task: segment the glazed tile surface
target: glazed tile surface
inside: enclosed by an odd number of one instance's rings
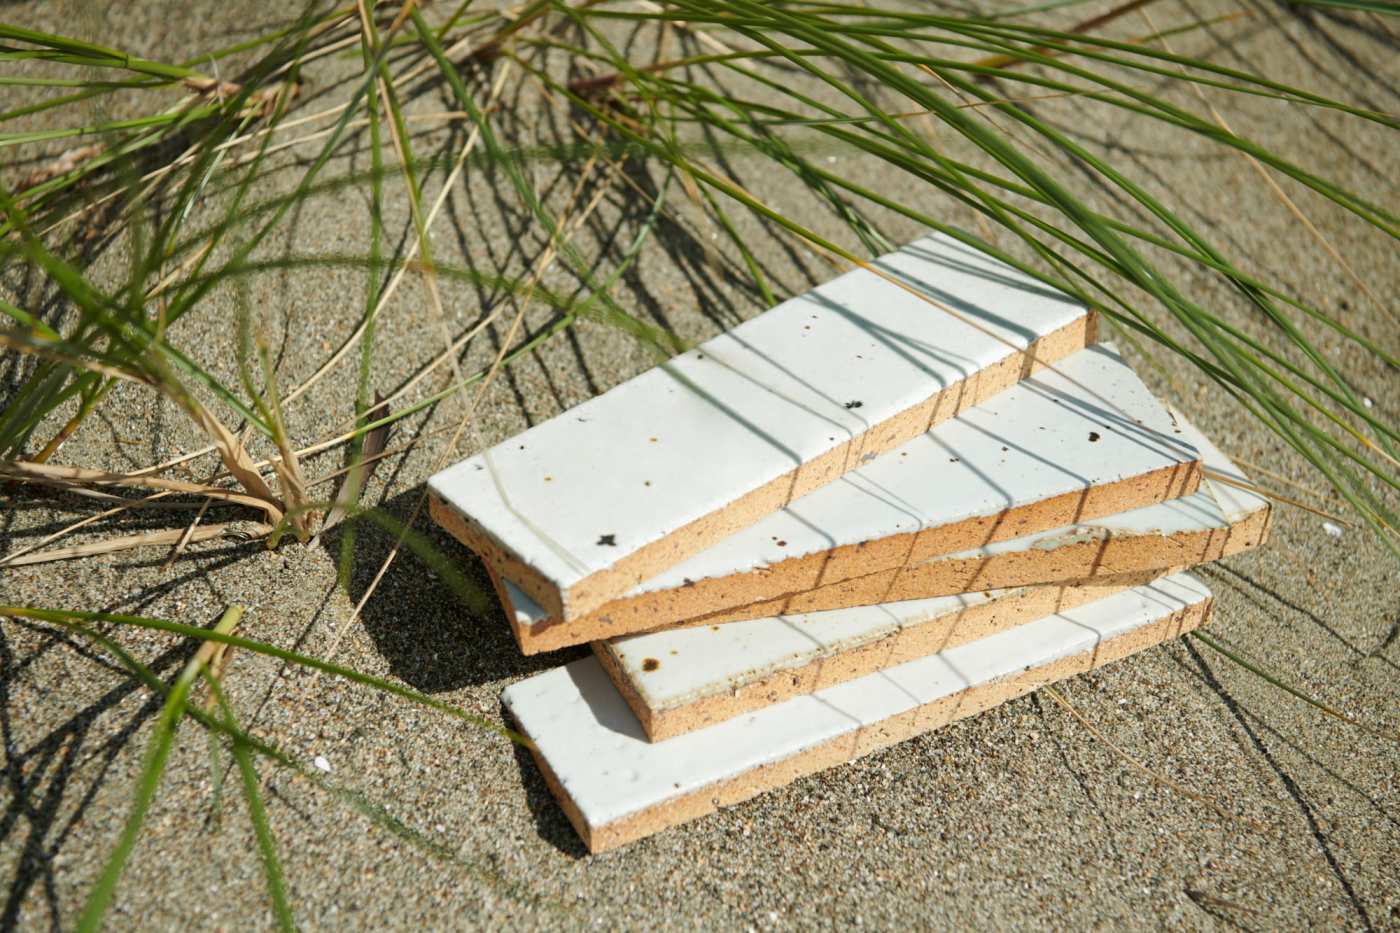
[[[689,580],[718,577],[840,547],[997,513],[1018,506],[1196,461],[1200,456],[1164,405],[1157,400],[1109,344],[1086,349],[901,446],[638,586],[628,595],[683,586]]]
[[[936,305],[864,269],[845,274],[536,427],[431,477],[430,488],[512,558],[532,568],[562,591],[621,559],[863,435],[875,427],[1085,316],[1084,309],[998,262],[942,236],[928,236],[878,261],[878,266]]]
[[[771,617],[722,624],[674,628],[653,633],[619,637],[595,644],[596,650],[609,652],[614,668],[642,703],[653,710],[671,709],[704,697],[733,692],[779,670],[799,668],[879,640],[899,630],[940,620],[1003,597],[1011,590],[987,591]],[[1269,505],[1262,496],[1206,478],[1196,494],[1105,518],[998,543],[949,557],[956,558],[1036,549],[1048,550],[1081,540],[1111,536],[1165,536],[1182,533],[1225,531]],[[1184,436],[1201,451],[1204,465],[1214,472],[1247,483],[1247,477],[1197,429],[1175,413]]]
[[[866,729],[947,696],[1063,658],[1093,651],[1096,645],[1127,634],[1209,599],[1209,590],[1192,576],[1180,574],[992,636],[808,695],[802,696],[660,743],[649,743],[640,725],[594,656],[517,682],[502,693],[504,703],[551,770],[560,791],[589,827],[599,828],[712,785]]]
[[[1005,511],[1199,461],[1198,438],[1145,387],[1109,344],[1101,344],[1081,351],[897,448],[633,588],[622,600],[634,600],[681,591],[697,582],[740,577],[757,581],[773,567],[794,558],[821,560],[823,554],[896,536],[997,515]],[[871,573],[901,565],[907,554],[864,552],[847,563],[850,571],[825,563],[823,584],[857,573]],[[516,622],[524,627],[556,623],[546,610],[507,581],[506,590]],[[1179,508],[1181,522],[1210,520],[1205,512],[1221,517],[1209,496]],[[622,633],[645,631],[686,618],[661,616],[621,629]],[[775,594],[760,593],[750,599],[735,598],[727,605],[741,606]],[[992,529],[999,534],[1011,528],[1009,524]],[[640,601],[634,614],[647,615]]]

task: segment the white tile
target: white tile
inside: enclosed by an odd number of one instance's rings
[[[626,685],[653,711],[671,710],[719,694],[733,693],[779,671],[796,669],[854,650],[912,627],[928,624],[1001,599],[1006,595],[1003,590],[789,615],[710,626],[692,626],[594,643],[597,652],[607,651]]]
[[[685,709],[710,700],[705,715],[710,722],[762,704],[762,694],[746,698],[740,691],[766,681],[783,697],[799,691],[804,682],[792,684],[774,675],[822,666],[816,673],[826,683],[849,679],[900,662],[885,654],[861,650],[882,640],[894,650],[892,639],[920,628],[939,629],[938,638],[965,641],[956,627],[968,611],[997,601],[1020,602],[1024,591],[1016,588],[896,601],[877,605],[788,614],[723,624],[682,627],[594,643],[611,674],[648,719],[666,715],[692,729],[700,720]],[[1267,499],[1237,487],[1204,479],[1201,491],[1191,496],[1039,534],[1025,536],[955,556],[960,558],[1020,553],[1039,556],[1086,536],[1097,542],[1105,537],[1134,538],[1149,555],[1152,540],[1181,534],[1220,535],[1268,509]],[[1202,452],[1204,464],[1211,472],[1248,483],[1246,475],[1179,413],[1175,414],[1184,436]],[[1010,605],[1004,615],[1006,628],[1028,620]],[[1165,571],[1172,565],[1145,563],[1132,569]],[[1034,579],[1027,584],[1062,583],[1071,578]],[[1175,548],[1162,548],[1162,555],[1177,555]]]
[[[868,450],[883,451],[927,428],[931,417],[898,419],[949,389],[935,415],[947,418],[981,388],[978,379],[1044,336],[1083,331],[1087,312],[1046,287],[946,237],[930,235],[876,263],[910,290],[863,269],[848,273],[502,444],[444,470],[428,482],[439,501],[465,519],[464,531],[500,570],[514,564],[518,583],[552,612],[570,617],[619,594],[649,574],[632,572],[647,563],[651,574],[758,518],[815,484],[838,476]],[[758,509],[730,509],[741,497],[767,488],[773,493]],[[685,526],[723,513],[724,518],[703,529]],[[796,487],[784,479],[798,472]]]
[[[847,665],[829,662],[900,632],[946,622],[972,609],[1022,593],[1018,588],[890,602],[884,604],[773,616],[749,621],[668,629],[646,635],[625,636],[595,644],[595,649],[609,654],[608,667],[637,702],[655,715],[719,696],[732,695],[781,671],[796,671],[822,662],[830,672],[848,670]],[[1257,494],[1206,479],[1199,493],[1099,520],[990,545],[968,555],[1020,552],[1043,553],[1080,537],[1132,537],[1146,541],[1178,534],[1218,534],[1268,509],[1268,501]],[[1248,483],[1247,477],[1207,438],[1177,412],[1182,434],[1202,452],[1205,466],[1213,472]],[[867,657],[859,665],[873,671],[884,665]],[[1007,625],[1026,621],[1013,615]],[[1059,583],[1064,580],[1036,580],[1032,583]]]
[[[503,700],[518,725],[531,740],[558,796],[592,849],[606,848],[784,783],[824,765],[848,759],[920,731],[918,714],[954,701],[958,707],[932,721],[933,725],[1035,687],[1038,670],[1050,677],[1057,661],[1074,658],[1080,670],[1176,633],[1150,627],[1208,603],[1209,591],[1197,580],[1183,573],[944,652],[785,702],[662,743],[651,743],[595,657],[590,657],[521,681],[504,690]],[[1003,684],[1023,677],[1009,693]]]
[[[1098,539],[1127,536],[1167,537],[1175,534],[1226,531],[1269,509],[1269,500],[1255,492],[1214,479],[1204,475],[1198,492],[1192,495],[1057,528],[938,557],[927,563],[1032,550],[1048,551],[1087,538]],[[1172,414],[1181,433],[1180,437],[1200,451],[1204,470],[1244,484],[1253,485],[1247,475],[1181,413],[1173,409]],[[1056,582],[1051,579],[1036,582]]]
[[[684,586],[686,581],[729,576],[738,569],[770,568],[792,558],[998,513],[1007,509],[1197,461],[1200,453],[1184,437],[1172,414],[1150,392],[1109,344],[1083,349],[1057,366],[1055,372],[1042,372],[801,499],[781,511],[634,588],[628,595]]]
[[[593,639],[650,630],[698,616],[926,561],[935,556],[1061,526],[1070,507],[1079,508],[1083,520],[1119,510],[1095,505],[1104,488],[1120,484],[1121,500],[1136,505],[1195,491],[1199,453],[1184,430],[1108,344],[1085,349],[933,429],[651,579],[576,623],[563,623],[537,605],[512,606],[522,647],[527,651],[552,649]],[[1066,507],[1058,512],[1043,505],[1058,498]]]

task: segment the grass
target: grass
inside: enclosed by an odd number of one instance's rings
[[[14,566],[164,546],[172,563],[193,542],[223,538],[299,548],[344,519],[339,551],[342,584],[355,572],[357,528],[375,522],[395,540],[354,607],[359,614],[403,549],[427,563],[477,612],[490,600],[420,533],[422,494],[403,521],[359,501],[380,463],[421,451],[439,467],[455,459],[489,388],[518,360],[588,321],[628,334],[658,360],[686,346],[686,339],[638,313],[623,286],[658,229],[703,216],[723,240],[703,248],[766,305],[784,294],[747,242],[755,229],[834,268],[860,266],[892,245],[877,217],[898,218],[949,234],[1037,276],[1101,311],[1119,335],[1165,367],[1192,366],[1308,464],[1353,520],[1400,557],[1394,502],[1400,433],[1348,378],[1342,359],[1355,354],[1397,368],[1394,340],[1374,336],[1242,263],[1211,229],[1164,202],[1129,161],[1105,157],[1034,104],[1070,97],[1137,118],[1247,164],[1368,302],[1383,303],[1300,204],[1317,205],[1394,250],[1400,222],[1390,205],[1233,130],[1223,115],[1235,97],[1268,100],[1282,115],[1321,113],[1394,131],[1396,116],[1172,49],[1214,25],[1138,0],[1115,6],[1065,0],[977,15],[921,6],[742,0],[651,3],[530,1],[510,9],[472,4],[357,3],[307,3],[290,21],[169,63],[58,34],[0,25],[0,85],[23,90],[25,100],[0,114],[0,265],[9,295],[46,295],[45,302],[0,299],[14,386],[0,411],[0,473],[27,496],[57,489],[92,500],[94,511],[35,546],[0,559]],[[290,929],[294,917],[260,790],[257,759],[309,774],[293,757],[243,730],[222,685],[217,652],[234,648],[323,672],[498,732],[498,726],[389,680],[234,634],[236,609],[213,628],[111,613],[0,606],[5,618],[41,620],[90,641],[165,700],[127,823],[80,924],[101,925],[180,725],[190,718],[233,753],[278,924]],[[352,334],[298,385],[284,385],[250,291],[263,276],[353,270],[364,288]],[[67,442],[98,416],[118,385],[165,400],[205,441],[197,451],[136,469],[54,462]],[[450,194],[465,180],[487,177],[528,221],[541,250],[520,272],[449,260],[433,241]],[[376,395],[380,323],[405,284],[424,295],[425,331],[442,349],[395,393]],[[329,196],[363,205],[368,248],[348,254],[275,252],[307,204]],[[842,171],[835,153],[874,160],[977,216],[980,232],[967,231]],[[176,680],[167,686],[113,637],[125,629],[155,629],[201,646]],[[357,373],[336,430],[298,447],[305,397],[341,366]],[[227,298],[236,306],[236,379],[178,324]],[[784,210],[732,168],[739,153],[797,181],[826,214]],[[640,215],[620,247],[592,255],[580,241],[605,196],[641,203]],[[156,510],[174,519],[155,529],[67,546],[64,536]],[[466,331],[450,316],[442,290],[462,284],[499,296]],[[1203,634],[1202,643],[1329,715],[1358,723]],[[518,144],[516,117],[542,113],[567,131],[554,146]],[[1199,281],[1224,282],[1250,311],[1246,323],[1210,304]],[[1389,17],[1393,5],[1342,1],[1312,4],[1344,16]],[[306,464],[343,448],[344,468],[312,476]],[[333,794],[384,826],[393,818],[343,790]],[[465,363],[489,332],[497,347],[474,372]],[[389,202],[408,204],[407,229],[388,223]],[[1091,202],[1076,194],[1085,176],[1105,195]],[[126,258],[116,273],[95,242]],[[637,165],[660,176],[660,184],[639,184]],[[199,683],[209,692],[207,709],[190,701]],[[577,180],[562,194],[552,176]],[[171,479],[198,467],[204,479]]]

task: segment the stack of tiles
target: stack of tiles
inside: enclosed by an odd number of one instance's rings
[[[485,562],[521,649],[528,654],[592,642],[594,655],[510,686],[502,696],[556,796],[591,851],[620,845],[1175,637],[1208,620],[1212,596],[1183,569],[1258,546],[1267,534],[1270,508],[1227,457],[1181,416],[1155,399],[1109,344],[1096,344],[1094,315],[1013,269],[947,237],[931,236],[795,299],[429,480],[433,516]]]

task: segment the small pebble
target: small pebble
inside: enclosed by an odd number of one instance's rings
[[[321,755],[316,755],[313,760],[313,764],[316,769],[325,773],[329,773],[331,770],[331,766],[327,758]]]
[[[1363,403],[1365,408],[1370,409],[1373,407],[1373,401],[1368,397],[1363,397]]]
[[[1333,523],[1324,521],[1323,524],[1324,531],[1330,536],[1334,538],[1341,538],[1344,529]]]

